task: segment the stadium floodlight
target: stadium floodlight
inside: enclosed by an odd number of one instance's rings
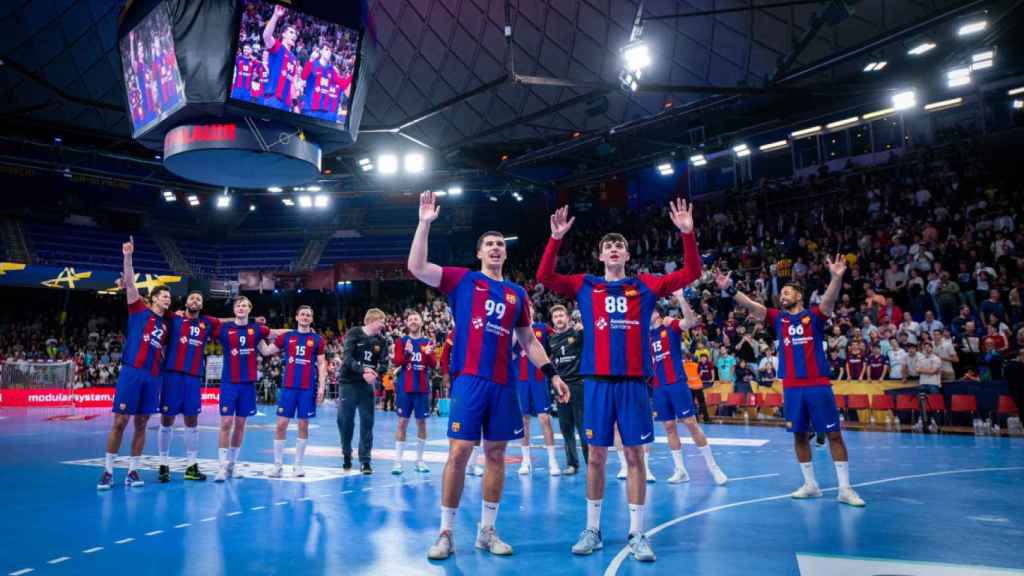
[[[295,201],[290,198],[282,198],[282,203],[286,206],[291,207],[295,205]]]
[[[364,166],[371,163],[370,159],[365,157],[358,160],[358,164],[361,166]]]
[[[273,193],[280,193],[284,190],[281,187],[277,186],[271,186],[267,188],[268,192]]]
[[[938,46],[935,43],[930,41],[925,41],[916,45],[907,52],[908,55],[915,56],[919,56],[924,54],[932,50]]]
[[[404,157],[404,169],[406,173],[413,174],[423,173],[426,161],[424,154],[417,152],[406,153]]]
[[[176,202],[177,198],[176,194],[170,189],[163,189],[162,194],[165,202]]]
[[[979,19],[963,23],[958,29],[957,35],[961,37],[975,34],[984,31],[988,25],[988,21],[984,19]]]
[[[740,158],[748,156],[752,153],[746,144],[740,144],[733,147],[733,151],[735,152],[736,156]]]
[[[358,160],[358,164],[362,170],[362,171],[367,172],[374,170],[374,165],[371,159],[367,157],[365,157]]]
[[[1008,90],[1007,95],[1009,96],[1013,96],[1018,95],[1024,93],[1024,86],[1020,87],[1019,87]]]
[[[949,99],[935,102],[924,105],[924,110],[929,111],[935,111],[955,107],[961,105],[963,101],[963,97],[956,97],[958,98]]]
[[[897,110],[893,107],[889,107],[883,109],[865,114],[861,118],[866,121],[871,120],[885,116],[893,113]]]
[[[444,197],[448,195],[447,191],[443,189],[441,189],[433,191],[433,194],[438,197]]]
[[[708,163],[704,155],[699,154],[690,157],[690,162],[696,167],[704,166]]]
[[[298,201],[299,207],[305,209],[311,208],[313,205],[313,200],[311,196],[307,194],[302,194],[297,197]]]
[[[194,207],[199,205],[200,203],[199,199],[197,195],[193,194],[194,195],[189,195],[187,198],[189,205]]]
[[[788,140],[781,140],[759,146],[759,150],[762,152],[769,152],[785,148],[789,145]]]
[[[492,194],[488,197],[489,201],[494,202],[498,202],[498,197]]]
[[[970,68],[972,71],[976,71],[991,68],[994,64],[994,60],[980,60],[982,61],[973,62]]]
[[[517,192],[514,192],[513,195],[517,202],[521,202],[523,201],[523,197]]]
[[[222,194],[217,197],[216,204],[217,209],[225,209],[229,207],[231,203],[231,196],[227,194]]]
[[[866,65],[863,71],[866,72],[879,72],[887,66],[887,61],[873,61]]]
[[[1024,109],[1024,100],[1019,99],[1015,99],[1014,101],[1013,99],[1012,107],[1017,110]]]
[[[657,169],[659,173],[663,176],[669,176],[674,174],[674,170],[673,166],[671,162],[664,162],[657,165]]]
[[[912,90],[906,90],[894,94],[892,98],[893,107],[896,111],[911,109],[917,106],[916,92]]]
[[[394,175],[398,170],[398,157],[393,154],[380,154],[377,159],[377,165],[379,173],[386,175]]]
[[[447,191],[450,196],[457,196],[461,195],[463,191],[461,186],[454,185],[449,187]]]
[[[630,43],[623,47],[622,52],[625,68],[633,73],[644,70],[650,66],[651,62],[651,57],[649,48],[646,42],[642,41],[636,41]]]
[[[830,130],[833,130],[854,124],[858,122],[860,117],[854,116],[829,123],[825,126]]]
[[[818,125],[795,131],[789,135],[794,138],[798,138],[811,135],[820,132],[822,128],[820,125]]]
[[[978,62],[986,60],[994,60],[994,49],[989,49],[984,51],[976,53],[972,55],[972,62]]]
[[[249,206],[249,210],[250,212],[254,212],[256,210],[256,206],[254,204],[250,204]]]
[[[329,201],[329,196],[325,194],[317,194],[314,198],[314,206],[319,209],[323,209],[328,207]]]
[[[310,186],[306,187],[306,190],[310,192],[319,192],[323,189],[318,185],[312,185],[314,186]]]
[[[951,88],[965,85],[971,82],[971,67],[962,67],[954,69],[948,71],[946,75],[947,79],[947,86]]]

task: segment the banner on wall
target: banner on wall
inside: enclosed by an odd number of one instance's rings
[[[90,388],[80,388],[73,391],[65,388],[47,389],[0,389],[0,407],[69,407],[112,408],[116,388],[110,387],[92,387]],[[201,400],[203,404],[215,404],[219,402],[219,388],[203,388],[201,392]]]
[[[90,290],[105,294],[116,294],[121,292],[121,273],[107,270],[98,271],[74,267],[57,267],[5,262],[0,262],[0,285],[30,287],[41,287],[57,289]],[[136,272],[135,283],[141,294],[147,295],[151,289],[159,285],[167,285],[175,296],[185,296],[188,290],[188,280],[182,276]]]

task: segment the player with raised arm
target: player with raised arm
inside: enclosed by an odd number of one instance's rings
[[[288,111],[293,89],[293,84],[299,71],[299,60],[293,51],[298,37],[297,28],[292,24],[286,24],[278,40],[274,35],[278,23],[284,16],[287,9],[280,5],[275,5],[274,10],[263,31],[263,43],[267,52],[268,81],[264,84],[263,105]]]
[[[670,217],[682,237],[684,264],[682,269],[667,275],[642,274],[636,277],[626,277],[626,265],[630,257],[627,240],[618,233],[606,234],[598,243],[604,276],[581,274],[568,276],[555,273],[557,254],[563,238],[575,221],[568,217],[568,206],[558,210],[550,217],[551,235],[537,273],[537,280],[557,294],[575,299],[582,318],[584,346],[580,372],[584,377],[584,425],[590,446],[587,479],[587,524],[572,550],[574,554],[587,555],[603,547],[600,529],[600,517],[605,485],[605,469],[609,447],[613,445],[615,427],[620,432],[628,467],[627,489],[630,517],[628,541],[631,553],[637,561],[650,562],[656,559],[642,528],[646,491],[643,445],[653,441],[653,423],[647,381],[653,374],[650,350],[650,321],[658,299],[692,283],[701,274],[701,263],[693,228],[692,207],[683,199],[670,203]]]
[[[237,476],[235,468],[244,435],[246,419],[256,414],[256,401],[255,384],[257,380],[258,343],[270,337],[271,331],[264,325],[249,321],[253,305],[246,296],[237,296],[233,304],[234,321],[222,323],[215,328],[214,334],[224,350],[219,406],[221,419],[219,437],[219,468],[215,478],[215,482],[223,482],[226,478]]]
[[[808,309],[803,306],[804,290],[799,284],[785,283],[779,295],[781,309],[767,308],[736,289],[728,274],[716,273],[716,283],[719,289],[732,294],[736,303],[746,309],[755,321],[768,321],[776,332],[779,363],[778,376],[783,381],[785,413],[788,428],[793,434],[795,452],[804,477],[804,484],[790,495],[797,499],[822,497],[814,474],[809,432],[826,433],[839,483],[838,502],[861,508],[865,503],[850,486],[847,448],[842,436],[839,416],[829,378],[830,370],[824,344],[826,321],[833,313],[847,267],[846,259],[840,254],[833,259],[825,258],[831,277],[830,282],[818,306]]]
[[[561,475],[555,452],[554,438],[550,415],[548,411],[551,405],[551,401],[547,379],[540,370],[530,365],[525,352],[516,342],[514,346],[516,382],[517,392],[523,417],[522,462],[518,471],[519,475],[530,475],[532,471],[530,452],[530,417],[537,417],[540,423],[547,455],[549,472],[552,477]],[[536,321],[535,307],[530,303],[531,317],[535,320],[531,326],[535,336],[546,349],[550,330],[546,324]]]
[[[432,339],[422,332],[423,321],[419,313],[414,310],[410,310],[405,313],[405,321],[407,334],[395,340],[392,364],[400,370],[396,382],[396,410],[399,416],[395,445],[396,459],[391,473],[400,475],[403,471],[403,457],[409,419],[416,418],[417,440],[415,470],[422,473],[430,471],[423,460],[424,450],[427,437],[426,420],[430,412],[430,370],[436,366]]]
[[[273,343],[261,341],[259,347],[261,354],[268,356],[283,352],[282,362],[284,366],[277,408],[277,420],[273,445],[274,467],[269,475],[273,477],[281,477],[283,472],[283,455],[288,424],[291,418],[298,418],[298,433],[293,471],[295,477],[305,477],[303,462],[309,435],[309,419],[316,416],[316,406],[324,401],[327,372],[325,343],[322,337],[313,331],[312,326],[314,316],[313,309],[306,304],[297,308],[295,318],[298,329],[290,331],[275,331]]]
[[[448,425],[449,455],[443,474],[440,535],[428,552],[429,559],[442,560],[454,553],[453,524],[462,494],[465,470],[476,441],[483,437],[486,469],[483,479],[482,514],[475,545],[496,555],[510,555],[513,549],[497,536],[495,523],[504,482],[505,449],[508,441],[521,438],[523,422],[514,383],[513,332],[531,361],[550,379],[561,402],[569,400],[569,392],[531,329],[527,294],[522,287],[504,279],[503,266],[507,257],[505,239],[500,232],[487,231],[478,239],[476,255],[481,262],[481,271],[452,267],[442,267],[427,260],[428,238],[431,224],[439,214],[433,193],[425,192],[420,195],[419,222],[410,251],[407,268],[418,280],[447,294],[455,325],[451,371],[458,374],[451,389],[451,412]]]
[[[677,427],[677,421],[681,420],[688,430],[702,456],[716,484],[725,485],[728,478],[717,465],[706,437],[696,420],[696,411],[683,367],[682,333],[700,324],[700,319],[683,296],[681,290],[674,293],[683,309],[683,320],[664,318],[656,307],[651,320],[651,348],[654,365],[654,420],[664,423],[675,472],[668,480],[669,484],[689,481],[689,476],[684,465],[682,446]]]
[[[301,73],[303,92],[302,112],[311,116],[331,121],[336,121],[336,111],[338,104],[338,86],[342,83],[342,78],[335,68],[332,61],[332,47],[329,41],[323,41],[320,47],[314,50]]]
[[[112,487],[114,459],[119,451],[125,429],[131,418],[134,422],[129,471],[125,479],[125,486],[140,487],[145,485],[137,470],[146,439],[146,428],[150,415],[157,411],[161,382],[162,355],[166,344],[171,294],[167,286],[156,286],[151,290],[149,303],[142,299],[135,283],[132,257],[135,242],[131,239],[122,245],[123,259],[123,272],[122,285],[125,291],[129,314],[120,372],[116,386],[112,410],[115,415],[112,428],[107,440],[104,470],[97,485],[98,490],[108,490]]]

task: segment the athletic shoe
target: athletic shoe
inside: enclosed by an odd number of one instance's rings
[[[587,528],[580,535],[577,542],[573,545],[571,550],[574,555],[591,555],[594,551],[603,549],[603,543],[600,531]]]
[[[184,477],[185,480],[194,481],[205,481],[208,477],[200,471],[197,463],[194,463],[188,467],[185,472]]]
[[[236,477],[235,463],[231,461],[228,461],[226,470],[226,474],[228,478],[232,478]]]
[[[131,470],[128,474],[125,479],[125,485],[128,487],[141,487],[145,484],[136,470]]]
[[[271,471],[267,475],[268,477],[275,478],[279,478],[283,476],[283,464],[275,463]]]
[[[492,554],[502,556],[512,555],[513,548],[498,537],[494,526],[479,526],[475,546],[479,549],[487,550]]]
[[[656,482],[656,478],[653,473],[649,468],[646,468],[645,475],[646,473],[646,482],[649,483],[654,483]]]
[[[728,478],[717,465],[710,468],[710,472],[714,480],[717,485],[722,486],[726,484],[728,480]]]
[[[866,505],[864,500],[851,488],[840,488],[837,499],[841,503],[855,507],[863,507]]]
[[[102,491],[106,490],[110,490],[112,487],[112,479],[113,477],[111,473],[104,470],[99,481],[97,485],[97,489]]]
[[[574,475],[578,472],[577,471],[576,467],[570,465],[565,468],[562,473],[565,475]]]
[[[549,472],[550,476],[555,477],[560,476],[562,473],[560,468],[557,463],[558,462],[550,463]]]
[[[805,484],[789,495],[792,497],[790,498],[799,499],[818,498],[822,496],[822,492],[816,484]]]
[[[616,477],[617,479],[622,480],[626,479],[628,476],[628,469],[624,467],[621,467]]]
[[[350,470],[352,467],[352,460],[351,455],[345,455],[343,459],[343,463],[342,468],[345,470]]]
[[[393,466],[392,469],[391,473],[394,475],[401,475],[403,472],[403,466],[401,462],[396,461]]]
[[[473,468],[473,474],[478,477],[482,477],[484,474],[485,470],[483,466],[479,465],[474,465]]]
[[[668,483],[673,484],[688,482],[690,478],[686,470],[680,469],[676,469],[671,477],[667,481]]]
[[[363,475],[369,475],[373,473],[372,467],[371,466],[369,462],[365,462],[361,464],[360,470]]]
[[[422,461],[417,461],[415,464],[415,471],[419,473],[430,473],[430,468]]]
[[[521,465],[518,470],[518,475],[530,475],[532,472],[532,466],[528,461],[524,461]]]
[[[456,552],[453,545],[451,530],[446,530],[441,532],[435,544],[430,547],[428,551],[428,558],[434,560],[444,560]]]
[[[305,477],[304,467],[302,463],[293,464],[293,477]]]
[[[629,535],[628,541],[628,545],[631,553],[636,560],[642,562],[654,562],[656,557],[651,547],[645,534],[641,532],[636,532]]]
[[[224,464],[219,466],[218,470],[215,476],[214,482],[221,483],[225,482],[228,474],[227,470],[228,470],[227,466],[228,465]]]
[[[169,466],[165,465],[160,465],[158,474],[159,482],[162,483],[166,483],[170,482],[170,473]]]

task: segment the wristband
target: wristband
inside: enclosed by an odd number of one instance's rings
[[[552,378],[558,375],[556,370],[552,363],[548,362],[539,368],[542,373],[548,378]]]
[[[736,284],[730,284],[730,285],[725,291],[727,295],[731,298],[735,298],[736,295],[738,291],[735,285]]]

